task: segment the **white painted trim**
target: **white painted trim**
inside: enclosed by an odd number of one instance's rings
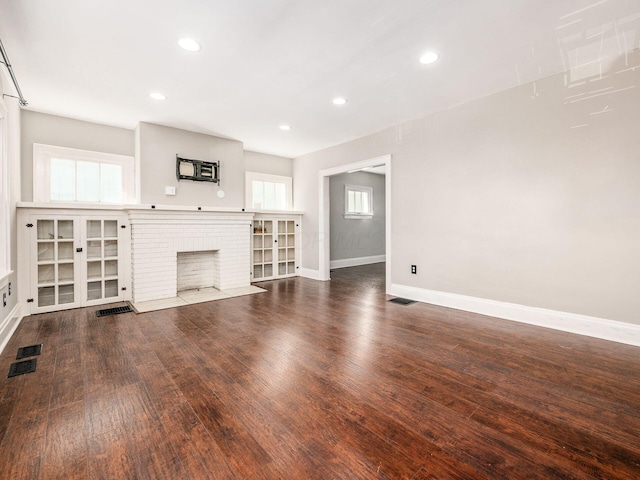
[[[150,211],[154,212],[169,211],[192,212],[206,212],[243,214],[254,215],[254,211],[248,212],[244,212],[241,208],[233,207],[205,207],[178,205],[166,205],[154,204],[155,208],[151,208],[151,204],[138,205],[132,204],[110,204],[72,203],[64,202],[56,203],[30,202],[17,202],[16,207],[21,209],[60,210],[94,210],[135,211]],[[282,211],[277,214],[301,214],[301,212],[296,212]]]
[[[577,314],[521,305],[468,296],[429,290],[403,285],[393,284],[391,288],[391,294],[397,296],[428,303],[533,325],[602,339],[636,346],[640,346],[640,325],[633,324]]]
[[[8,116],[8,111],[0,95],[0,246],[0,274],[3,278],[3,282],[11,273],[11,229],[10,200],[11,202],[10,188],[11,184],[9,180],[9,152],[8,143],[9,139]],[[7,283],[0,285],[1,289]]]
[[[348,267],[364,265],[386,262],[386,255],[374,255],[376,256],[371,256],[352,258],[347,259],[331,260],[330,263],[330,269],[336,269]]]
[[[386,293],[390,293],[391,285],[391,264],[392,196],[391,186],[392,182],[391,155],[387,154],[379,157],[321,170],[319,174],[319,215],[318,236],[319,258],[319,280],[330,280],[330,184],[329,177],[335,175],[365,168],[384,165],[386,170],[385,177],[385,246],[386,268],[385,289]]]
[[[320,281],[325,281],[330,279],[327,278],[323,278],[319,270],[317,270],[306,268],[301,268],[299,269],[298,270],[298,275],[301,277],[307,278]]]
[[[13,270],[10,270],[3,273],[0,273],[0,289],[2,289],[8,284],[10,279],[14,272]]]
[[[93,151],[50,145],[33,143],[33,197],[35,202],[50,203],[65,203],[51,200],[51,186],[50,182],[52,158],[62,158],[77,161],[85,161],[93,163],[118,165],[122,167],[122,185],[123,203],[131,203],[136,201],[135,183],[137,179],[135,172],[136,161],[134,157],[125,155]],[[98,202],[93,203],[103,205],[113,205],[108,203]]]
[[[287,213],[292,211],[293,205],[293,190],[292,186],[293,178],[289,176],[285,176],[252,172],[247,171],[245,174],[245,210],[262,211],[262,209],[257,209],[253,207],[252,202],[253,193],[252,184],[253,181],[260,181],[265,182],[280,183],[285,185],[286,193],[286,209],[276,211]]]
[[[21,304],[17,303],[7,317],[0,324],[0,354],[1,354],[9,341],[14,332],[20,323],[23,317],[20,313],[20,305]]]
[[[134,156],[134,202],[137,204],[141,204],[141,141],[140,123],[138,123],[135,129]]]

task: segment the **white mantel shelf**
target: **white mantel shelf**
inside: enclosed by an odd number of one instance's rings
[[[191,212],[195,213],[202,212],[207,213],[238,214],[250,216],[258,214],[281,215],[301,215],[304,213],[300,211],[269,210],[269,211],[235,208],[187,206],[159,205],[152,206],[152,204],[110,204],[76,203],[49,203],[27,202],[17,202],[17,208],[34,209],[61,210],[104,210],[130,212],[136,211],[163,212]]]
[[[125,211],[188,212],[196,212],[225,213],[253,215],[253,212],[245,212],[240,208],[201,207],[195,206],[184,206],[156,205],[152,207],[152,204],[97,204],[75,203],[46,203],[24,202],[18,202],[16,207],[21,208],[58,210],[100,210]]]

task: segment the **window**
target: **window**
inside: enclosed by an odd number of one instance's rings
[[[135,202],[134,187],[134,157],[38,144],[34,144],[34,202],[69,202],[123,204]]]
[[[250,172],[246,172],[246,208],[257,210],[292,210],[292,178],[283,176],[272,175]]]
[[[345,185],[345,218],[350,219],[369,219],[373,217],[372,194],[372,187],[348,185]]]
[[[0,288],[4,287],[5,281],[7,281],[11,272],[10,263],[10,230],[9,228],[10,216],[9,201],[10,203],[9,188],[9,180],[7,138],[7,111],[4,104],[0,100]]]

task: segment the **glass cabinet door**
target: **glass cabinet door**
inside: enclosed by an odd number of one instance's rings
[[[274,255],[273,220],[254,220],[253,225],[253,250],[252,254],[253,270],[253,280],[269,278],[274,275],[273,266]]]
[[[37,307],[69,306],[78,302],[77,293],[77,266],[74,255],[74,240],[76,232],[76,226],[74,220],[68,219],[37,219],[36,224],[36,270],[37,288],[36,303]]]
[[[295,274],[295,222],[292,220],[279,220],[278,225],[278,275],[281,276]]]
[[[120,301],[126,297],[125,288],[128,280],[121,277],[128,274],[128,265],[123,266],[121,262],[122,252],[128,250],[126,236],[121,228],[124,224],[123,215],[40,215],[34,213],[28,217],[28,223],[30,288],[30,296],[27,300],[30,313],[40,313],[84,306],[90,306]]]
[[[86,224],[86,301],[90,302],[117,297],[120,295],[118,271],[118,220],[102,219],[87,219]]]
[[[276,218],[272,219],[253,219],[252,249],[252,281],[266,280],[296,275],[296,220]]]

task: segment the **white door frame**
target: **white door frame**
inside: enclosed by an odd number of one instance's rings
[[[388,295],[391,287],[391,226],[392,222],[391,197],[391,155],[385,155],[375,158],[321,170],[319,175],[319,275],[321,280],[330,280],[330,176],[374,166],[385,165],[386,169],[385,182],[385,240],[386,274],[385,290]]]

